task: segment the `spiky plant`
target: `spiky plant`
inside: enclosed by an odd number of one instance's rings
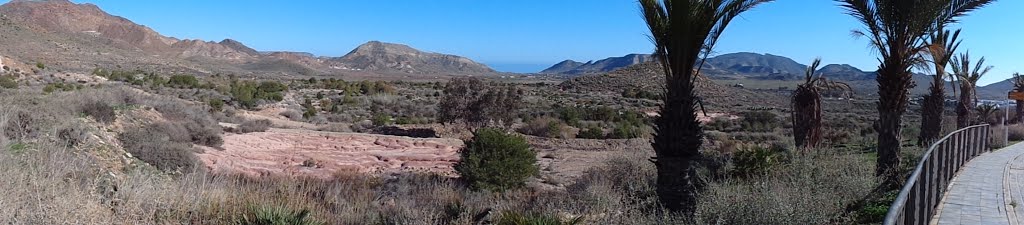
[[[877,161],[876,174],[883,177],[882,187],[895,188],[900,182],[900,175],[897,171],[900,167],[901,131],[902,117],[909,103],[908,92],[913,83],[911,69],[915,64],[919,64],[922,60],[917,54],[927,47],[921,37],[933,31],[935,23],[944,24],[954,23],[958,18],[973,10],[980,8],[995,0],[837,0],[848,15],[852,16],[864,25],[864,30],[854,30],[854,34],[869,38],[871,47],[878,51],[880,63],[876,80],[879,88],[879,100],[877,106],[879,113],[879,120],[875,126],[878,136]]]
[[[696,114],[695,80],[701,67],[729,23],[738,15],[770,0],[639,0],[643,17],[651,33],[650,37],[656,46],[654,54],[661,65],[665,74],[666,89],[660,111],[660,117],[655,120],[656,130],[652,145],[656,155],[652,160],[658,169],[657,191],[661,204],[671,211],[691,216],[695,209],[697,192],[699,187],[693,164],[700,156],[699,149],[702,144],[703,131]]]
[[[1016,112],[1015,119],[1016,123],[1024,123],[1024,100],[1015,100],[1016,104],[1015,111]],[[1024,92],[1024,76],[1018,73],[1014,73],[1012,82],[1014,87],[1014,91],[1020,92]]]
[[[945,70],[960,44],[958,38],[960,30],[953,32],[944,29],[944,24],[938,22],[934,31],[926,37],[926,46],[925,50],[922,54],[926,57],[933,68],[935,73],[931,82],[928,94],[924,96],[921,112],[922,116],[918,141],[918,145],[923,146],[927,145],[940,138],[942,129],[943,117],[945,106]]]
[[[985,57],[980,58],[972,67],[969,52],[960,54],[961,55],[952,59],[952,65],[953,75],[957,80],[960,86],[960,94],[956,110],[957,114],[957,124],[958,128],[963,128],[974,124],[978,122],[973,109],[976,107],[977,97],[975,93],[978,80],[993,68],[992,66],[984,67]]]
[[[819,58],[813,61],[811,65],[806,70],[804,82],[798,86],[793,92],[791,98],[791,115],[793,126],[794,141],[797,147],[804,149],[817,146],[821,141],[822,110],[821,107],[821,92],[829,90],[842,90],[844,94],[850,92],[852,88],[847,84],[828,80],[820,74],[814,75],[821,63],[821,59]]]

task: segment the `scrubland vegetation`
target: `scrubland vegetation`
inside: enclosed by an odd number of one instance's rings
[[[879,215],[869,207],[856,207],[878,182],[872,173],[871,135],[858,126],[840,127],[869,123],[855,111],[825,121],[838,124],[828,144],[805,154],[795,150],[781,111],[743,109],[738,119],[718,118],[709,124],[699,175],[705,184],[694,218],[671,215],[657,201],[654,166],[648,160],[651,152],[624,152],[595,165],[571,182],[550,188],[536,183],[534,145],[519,138],[528,135],[565,139],[580,138],[605,139],[650,137],[652,121],[635,106],[609,102],[551,108],[552,102],[563,101],[552,86],[498,85],[487,87],[522,98],[524,110],[495,111],[491,118],[509,118],[513,123],[500,129],[480,129],[465,150],[463,158],[479,158],[478,163],[458,166],[465,176],[459,179],[423,174],[397,174],[383,177],[341,172],[329,180],[283,177],[254,177],[209,173],[194,155],[199,146],[219,147],[225,131],[240,133],[263,132],[275,125],[269,121],[237,119],[227,113],[248,108],[228,87],[239,82],[206,77],[195,82],[212,89],[132,83],[87,85],[70,90],[43,94],[44,87],[22,87],[0,93],[0,104],[25,106],[6,109],[2,115],[6,150],[0,155],[1,175],[11,181],[2,199],[25,206],[2,211],[10,223],[142,223],[257,224],[268,221],[303,221],[307,224],[466,224],[485,220],[507,225],[538,221],[585,224],[763,224],[768,223],[809,224],[855,222]],[[281,101],[259,100],[253,109],[274,105],[314,108],[318,117],[350,117],[356,127],[359,119],[376,120],[371,126],[398,124],[399,118],[419,118],[426,124],[440,115],[415,108],[439,104],[451,91],[446,84],[379,82],[374,87],[391,87],[376,93],[356,91],[361,82],[303,81],[250,81],[254,90],[280,90]],[[485,152],[507,148],[497,146],[516,146],[520,154],[503,156]],[[320,88],[344,83],[351,92]],[[337,111],[332,110],[317,99],[340,103]],[[216,125],[218,121],[238,123],[230,130]],[[457,104],[486,105],[496,101],[482,101]],[[298,121],[314,121],[300,116],[289,117]],[[223,104],[210,104],[209,99],[221,99]],[[388,115],[384,120],[372,115]],[[825,104],[849,104],[841,101]],[[173,93],[207,93],[197,95]]]

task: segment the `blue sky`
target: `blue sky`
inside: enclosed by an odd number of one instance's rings
[[[420,1],[384,0],[302,1],[200,0],[147,1],[109,0],[73,0],[95,4],[109,13],[121,16],[150,27],[165,35],[181,38],[210,40],[235,39],[261,51],[279,50],[311,52],[318,55],[341,56],[360,44],[372,40],[401,43],[426,51],[462,55],[504,71],[534,72],[565,59],[571,59],[582,62],[632,53],[648,53],[653,48],[646,36],[647,32],[635,0],[520,0],[512,1],[468,0]],[[832,0],[781,0],[761,6],[745,14],[731,25],[716,49],[716,53],[747,52],[768,53],[790,57],[804,64],[819,56],[827,63],[850,64],[864,70],[876,70],[877,62],[865,39],[851,36],[851,30],[860,28],[860,24],[846,14]],[[986,56],[989,64],[996,68],[980,82],[986,84],[1006,79],[1014,72],[1024,72],[1020,55],[1024,52],[1024,44],[1017,40],[1024,36],[1024,31],[1009,21],[1024,21],[1024,14],[1016,11],[1024,8],[1024,0],[1001,0],[964,18],[961,24],[964,29],[962,50],[970,50],[974,57]]]

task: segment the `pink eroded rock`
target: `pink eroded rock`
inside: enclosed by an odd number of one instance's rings
[[[462,141],[455,139],[429,138],[413,138],[381,135],[350,133],[338,133],[283,129],[271,129],[266,132],[260,132],[244,134],[225,134],[223,150],[209,148],[197,155],[209,170],[215,173],[238,173],[256,177],[265,176],[299,176],[325,178],[330,178],[337,174],[360,173],[375,175],[405,172],[432,173],[448,176],[457,176],[452,167],[459,160],[458,151],[463,145]]]

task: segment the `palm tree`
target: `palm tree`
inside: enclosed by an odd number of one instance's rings
[[[986,58],[982,57],[972,68],[969,52],[960,54],[959,57],[952,58],[952,65],[953,75],[957,80],[960,86],[960,96],[956,110],[957,114],[957,124],[958,128],[963,128],[971,125],[977,122],[977,118],[973,114],[977,97],[975,93],[977,81],[994,67],[991,66],[983,67]]]
[[[900,157],[902,116],[905,112],[909,102],[908,91],[913,84],[911,68],[923,60],[916,55],[927,47],[923,42],[922,37],[934,30],[934,24],[946,24],[955,22],[956,18],[988,4],[995,0],[837,0],[847,13],[855,18],[864,25],[864,29],[854,31],[855,34],[869,38],[871,47],[878,51],[880,63],[876,80],[879,88],[879,101],[877,105],[879,113],[879,119],[875,127],[878,135],[878,152],[876,174],[883,177],[882,187],[896,187],[900,181]]]
[[[770,0],[640,0],[639,2],[644,19],[651,33],[650,36],[656,47],[654,54],[664,70],[666,87],[659,116],[656,120],[656,132],[652,144],[656,156],[652,159],[658,171],[657,190],[662,205],[672,211],[690,215],[694,212],[698,185],[693,163],[700,157],[699,150],[702,144],[703,131],[696,115],[695,79],[705,60],[732,19],[744,12]]]
[[[813,61],[811,65],[806,70],[804,82],[797,87],[793,92],[791,98],[791,115],[793,126],[794,139],[796,146],[805,149],[816,146],[820,143],[822,138],[821,133],[822,115],[821,102],[821,91],[832,90],[840,90],[846,93],[852,91],[848,84],[839,82],[829,81],[820,74],[814,75],[821,63],[821,59],[819,58]]]
[[[1016,113],[1015,117],[1016,117],[1015,121],[1018,123],[1024,123],[1024,100],[1016,100],[1016,105],[1015,109]],[[1014,87],[1014,91],[1019,92],[1024,92],[1024,76],[1022,76],[1018,73],[1014,73],[1012,82]]]
[[[975,110],[978,112],[978,121],[992,124],[996,121],[993,121],[994,117],[1000,110],[997,105],[991,104],[984,104],[977,106]]]
[[[935,29],[927,38],[928,45],[923,53],[929,60],[934,69],[935,73],[929,89],[929,94],[924,97],[921,111],[922,115],[918,145],[923,146],[929,144],[938,139],[941,135],[943,117],[945,106],[945,95],[944,88],[946,84],[945,77],[945,69],[960,44],[958,37],[961,30],[957,30],[951,34],[949,30],[945,30],[943,23],[937,23]]]

